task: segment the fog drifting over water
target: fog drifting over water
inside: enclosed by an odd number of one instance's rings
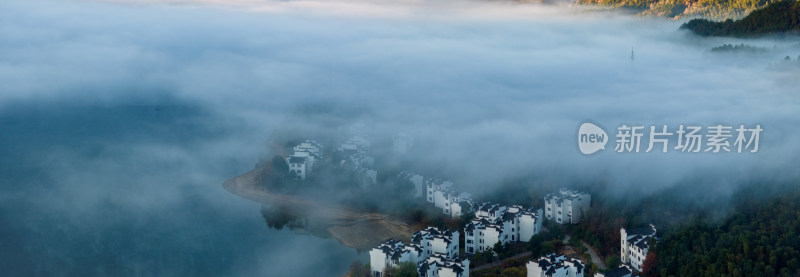
[[[482,195],[506,180],[531,176],[556,185],[603,183],[622,196],[656,193],[691,180],[703,180],[705,190],[725,198],[739,183],[761,178],[782,181],[797,179],[799,111],[800,70],[780,63],[786,55],[798,64],[800,40],[791,37],[753,40],[698,38],[677,30],[681,22],[586,11],[568,6],[457,1],[279,1],[4,1],[0,6],[0,113],[3,143],[2,246],[0,262],[7,269],[16,261],[19,275],[136,274],[144,271],[159,274],[261,275],[311,274],[302,256],[339,276],[357,255],[332,241],[267,229],[261,221],[257,205],[228,194],[219,185],[226,179],[247,171],[268,152],[263,143],[273,131],[294,125],[300,130],[324,130],[352,120],[364,120],[379,134],[407,133],[418,140],[419,164],[435,168],[465,189]],[[587,119],[602,125],[610,135],[621,124],[763,125],[759,154],[661,153],[620,154],[607,151],[591,157],[580,156],[575,141],[576,127]],[[717,54],[709,49],[727,43],[743,43],[768,49],[762,54]]]

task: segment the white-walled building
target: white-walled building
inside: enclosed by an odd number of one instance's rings
[[[410,262],[416,264],[421,260],[425,260],[422,257],[422,249],[417,245],[412,244],[406,245],[401,241],[395,241],[390,239],[377,247],[372,249],[369,253],[370,257],[370,265],[371,275],[377,277],[383,276],[385,271],[398,266],[399,263],[406,262]]]
[[[633,272],[631,268],[627,265],[622,265],[618,268],[604,273],[599,272],[595,273],[594,277],[631,277]]]
[[[304,180],[306,177],[310,168],[310,164],[307,158],[308,157],[296,156],[293,155],[286,158],[287,163],[289,167],[290,172],[293,172],[299,179]]]
[[[422,175],[417,174],[409,172],[404,171],[398,174],[398,180],[403,181],[408,181],[413,187],[412,196],[416,198],[422,198],[424,191],[423,183],[424,185],[424,179]]]
[[[426,188],[426,201],[443,210],[443,213],[452,217],[458,217],[464,214],[468,214],[472,208],[473,204],[471,194],[462,192],[460,193],[456,191],[452,182],[438,178],[429,178],[425,180]]]
[[[458,230],[440,230],[435,227],[427,227],[427,228],[416,233],[412,237],[412,243],[419,244],[423,251],[424,251],[425,257],[435,254],[443,255],[448,258],[453,258],[458,257],[459,249],[459,241],[460,235]]]
[[[507,207],[489,203],[483,203],[476,209],[475,216],[466,226],[464,230],[465,234],[465,252],[473,254],[485,251],[493,247],[497,243],[506,244],[510,242],[529,242],[532,236],[538,234],[542,228],[542,208],[535,211],[517,206]]]
[[[621,252],[620,254],[622,263],[629,265],[641,272],[643,263],[648,253],[650,239],[656,235],[656,229],[654,225],[650,224],[649,226],[627,230],[624,228],[620,228]]]
[[[544,198],[545,206],[544,213],[548,220],[553,220],[560,224],[570,223],[575,224],[579,223],[585,214],[589,209],[591,202],[591,196],[587,193],[561,188],[558,193],[553,193],[549,194]]]
[[[440,255],[432,255],[418,265],[418,272],[420,277],[469,277],[469,259],[450,258]]]
[[[459,265],[468,271],[469,261],[465,260],[459,259],[459,232],[456,230],[440,230],[434,227],[429,227],[414,234],[410,243],[406,244],[399,241],[389,240],[370,251],[370,268],[372,276],[382,277],[384,272],[391,267],[395,267],[402,262],[411,262],[417,265],[421,275],[424,272],[422,270],[423,264],[427,263],[424,273],[429,274],[436,273],[428,276],[468,276],[467,273],[460,272],[454,265]],[[438,257],[431,263],[430,257]],[[431,269],[434,264],[436,267]],[[462,266],[466,263],[466,267]]]
[[[324,149],[322,145],[312,140],[307,140],[293,147],[293,154],[285,158],[291,172],[294,172],[299,179],[303,180],[312,173],[315,161],[320,161],[323,157]]]
[[[509,213],[514,211],[515,208],[519,210],[515,215],[517,228],[516,231],[516,235],[519,241],[524,242],[529,242],[532,237],[540,233],[542,229],[543,217],[543,209],[538,209],[534,211],[531,209],[524,209],[520,206],[513,206],[509,209]]]
[[[584,277],[585,268],[584,264],[579,260],[552,253],[546,256],[542,257],[537,260],[529,261],[526,265],[527,273],[527,277]]]

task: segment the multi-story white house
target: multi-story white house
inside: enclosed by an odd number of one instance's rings
[[[656,229],[654,225],[650,224],[649,226],[627,230],[624,228],[620,228],[621,250],[620,256],[622,263],[629,265],[641,272],[643,263],[648,253],[650,239],[656,235]]]
[[[423,259],[423,250],[417,245],[413,244],[406,245],[401,241],[395,241],[390,239],[377,247],[372,249],[369,253],[370,257],[371,276],[381,277],[385,271],[392,268],[397,267],[399,263],[406,262],[410,262],[416,264]]]
[[[536,260],[529,261],[526,265],[527,271],[527,277],[584,277],[585,265],[579,260],[555,254],[554,252]]]
[[[475,218],[465,226],[464,233],[465,231],[465,252],[473,254],[485,251],[493,247],[496,243],[501,241],[501,234],[503,231],[503,225],[497,219],[493,220],[489,218]]]
[[[510,242],[529,242],[532,236],[537,234],[541,231],[542,225],[542,208],[535,211],[517,206],[507,207],[489,203],[482,203],[477,209],[475,213],[475,217],[467,224],[464,230],[465,234],[465,252],[475,254],[491,248],[497,243],[506,244]]]
[[[433,204],[437,207],[443,206],[444,200],[446,199],[444,196],[447,192],[454,191],[453,185],[452,181],[444,180],[440,178],[433,177],[425,179],[427,198],[426,196],[426,201]]]
[[[627,265],[620,265],[620,267],[614,270],[609,271],[604,273],[599,272],[595,273],[594,277],[631,277],[633,272],[631,268]]]
[[[413,197],[418,198],[422,197],[424,192],[423,185],[423,181],[424,179],[422,175],[417,174],[405,171],[398,174],[398,179],[405,182],[406,181],[413,186],[412,195]]]
[[[298,156],[293,155],[286,158],[287,163],[289,167],[290,172],[293,172],[298,179],[304,180],[306,177],[310,168],[310,163],[308,157]]]
[[[544,198],[545,206],[544,213],[548,220],[553,220],[560,224],[570,223],[575,224],[579,223],[583,216],[588,211],[591,204],[591,196],[587,193],[561,188],[558,193],[553,193],[549,194]]]
[[[426,188],[426,201],[443,210],[443,213],[452,217],[458,217],[469,212],[473,204],[471,194],[462,192],[460,193],[456,191],[452,182],[438,178],[429,178],[425,180]]]
[[[423,250],[426,257],[433,254],[443,255],[451,259],[457,257],[459,252],[459,241],[460,237],[458,230],[440,230],[435,227],[427,227],[427,228],[416,233],[412,237],[412,243],[418,244]]]
[[[440,255],[432,255],[418,265],[418,272],[420,277],[469,277],[469,259],[450,258]]]
[[[378,277],[382,276],[383,272],[392,267],[396,267],[400,262],[411,262],[417,265],[422,275],[421,267],[423,262],[427,261],[429,257],[438,256],[445,260],[439,261],[438,266],[435,270],[436,274],[445,273],[452,269],[451,265],[456,264],[462,264],[466,263],[467,267],[461,267],[468,269],[469,261],[458,259],[459,255],[459,232],[456,230],[440,230],[434,227],[429,227],[418,232],[413,235],[410,243],[406,245],[399,241],[389,240],[370,251],[370,262],[371,274]],[[463,275],[428,275],[431,276],[468,276]],[[426,273],[431,272],[426,269]]]
[[[291,172],[293,172],[299,179],[304,180],[308,175],[312,174],[312,170],[314,166],[315,161],[320,161],[323,157],[324,149],[322,145],[312,140],[307,140],[293,147],[293,154],[285,158]]]
[[[520,206],[512,206],[507,213],[514,213],[514,217],[516,220],[516,234],[513,233],[514,229],[512,228],[512,241],[515,234],[519,241],[524,242],[529,242],[532,237],[540,233],[542,229],[543,217],[543,209],[538,209],[534,210],[530,209],[524,209]]]

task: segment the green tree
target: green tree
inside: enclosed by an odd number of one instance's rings
[[[525,272],[519,268],[515,267],[509,267],[511,268],[506,268],[501,271],[501,276],[508,277],[523,277],[525,276]]]
[[[542,250],[543,236],[539,235],[533,235],[529,241],[528,244],[528,250],[533,253],[532,254],[533,257],[538,257],[542,255]]]
[[[612,255],[608,257],[605,262],[609,269],[615,269],[619,267],[621,263],[621,260],[619,256],[617,255]]]
[[[362,263],[361,262],[357,260],[352,263],[350,267],[350,275],[348,276],[355,277],[369,277],[370,275],[370,270],[368,265],[362,265]]]
[[[418,275],[417,269],[416,265],[410,262],[402,262],[398,264],[398,265],[393,271],[393,276],[396,277],[417,277]]]

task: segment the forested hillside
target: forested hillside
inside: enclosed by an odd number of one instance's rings
[[[800,276],[800,213],[800,196],[796,194],[775,199],[764,205],[752,204],[741,204],[739,211],[723,224],[717,227],[698,222],[669,233],[657,244],[657,270],[662,277],[679,276]]]
[[[672,18],[691,17],[698,16],[720,20],[731,18],[742,18],[751,12],[764,7],[771,3],[776,2],[776,0],[688,0],[684,1],[670,0],[577,0],[577,4],[592,5],[596,5],[620,8],[626,8],[638,13],[645,15],[654,15]]]
[[[739,20],[733,20],[729,19],[721,22],[717,22],[705,19],[694,19],[682,25],[681,28],[690,30],[697,34],[704,36],[733,36],[742,37],[791,32],[800,32],[800,1],[789,0],[773,3],[762,9],[753,12],[744,18]]]

